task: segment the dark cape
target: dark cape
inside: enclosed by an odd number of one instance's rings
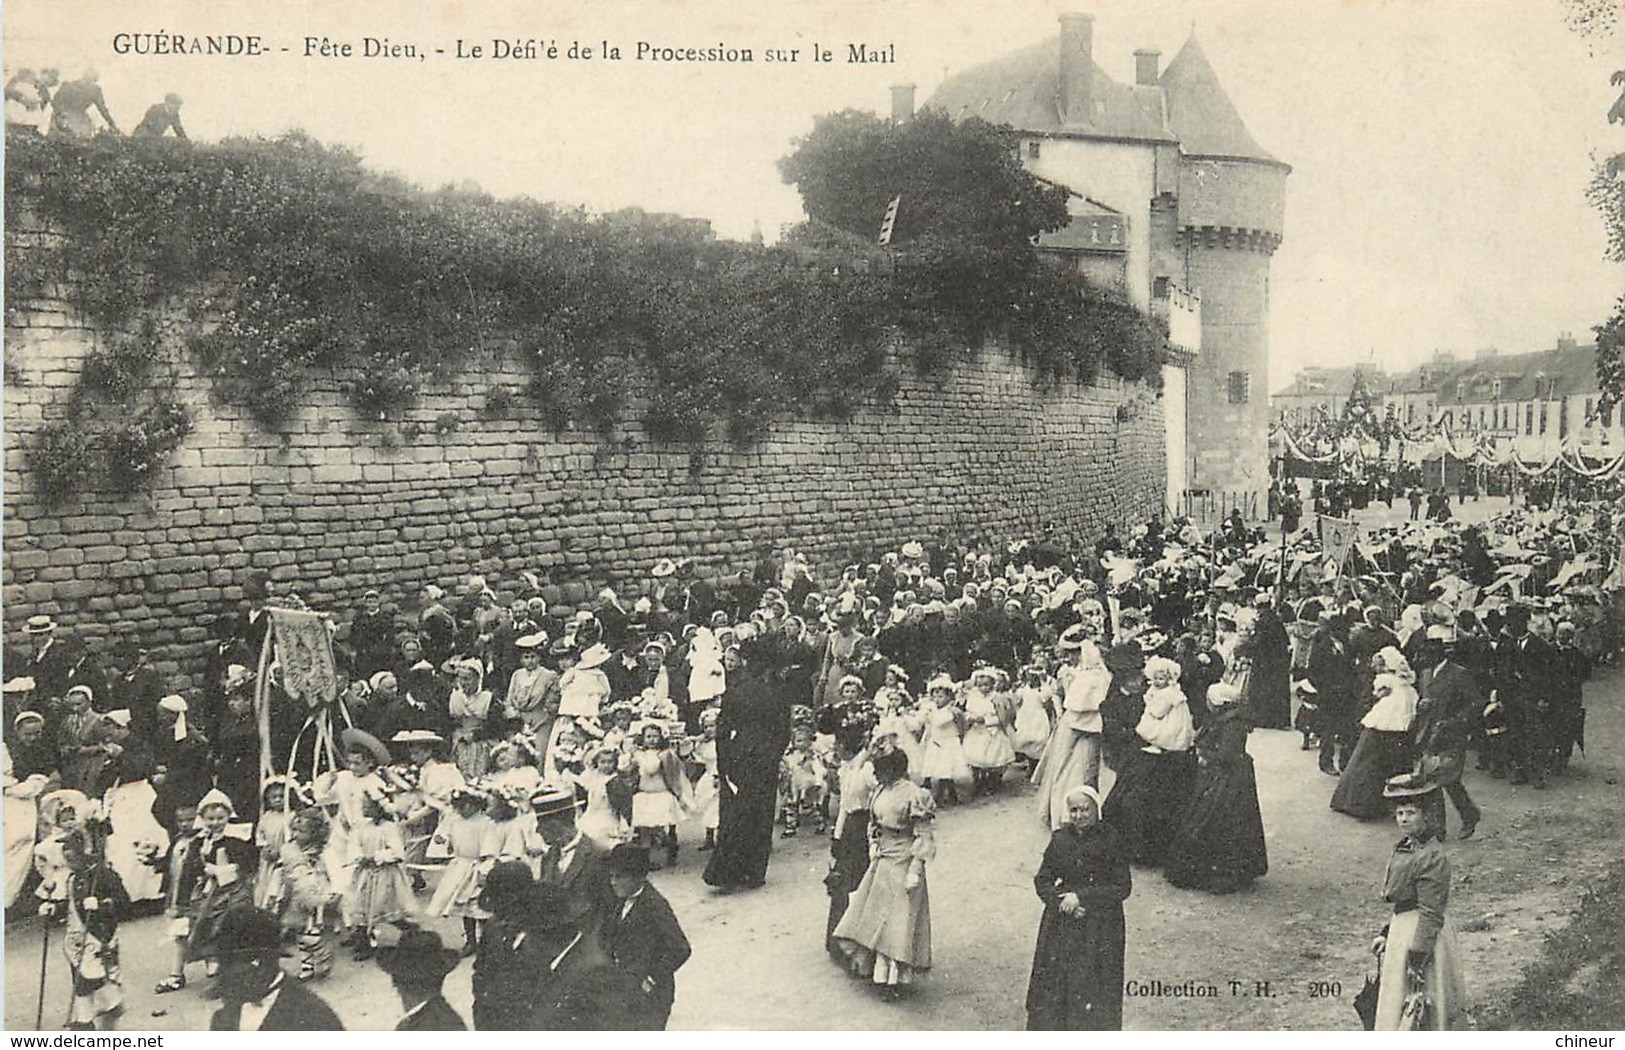
[[[1268,859],[1252,759],[1245,750],[1249,726],[1241,708],[1231,707],[1216,712],[1198,733],[1195,748],[1198,758],[1195,786],[1164,855],[1164,875],[1174,886],[1217,892],[1230,892],[1268,872]]]
[[[1118,832],[1109,825],[1098,823],[1081,830],[1069,825],[1054,832],[1034,880],[1036,892],[1046,905],[1039,929],[1026,1002],[1029,1030],[1121,1030],[1124,978],[1125,927],[1122,903],[1131,893],[1132,881],[1129,859]],[[1064,916],[1059,903],[1066,893],[1076,893],[1085,910],[1081,917]]]
[[[1248,682],[1248,714],[1252,723],[1259,728],[1276,729],[1291,729],[1290,704],[1290,680],[1291,648],[1286,629],[1272,608],[1261,608],[1252,638],[1252,667]]]
[[[756,887],[764,883],[771,849],[780,763],[790,736],[790,705],[758,671],[749,670],[731,677],[726,694],[722,697],[716,738],[719,785],[719,821],[716,845],[703,876],[706,884],[721,887]]]
[[[1102,819],[1120,832],[1124,848],[1132,862],[1139,864],[1159,864],[1182,813],[1191,797],[1197,762],[1191,751],[1172,751],[1155,754],[1136,749],[1124,752],[1127,760],[1122,766],[1103,808]]]
[[[1410,771],[1413,767],[1409,734],[1404,732],[1390,732],[1363,728],[1348,763],[1340,777],[1330,803],[1331,809],[1362,819],[1371,819],[1385,816],[1390,811],[1382,793],[1387,780],[1394,775]]]

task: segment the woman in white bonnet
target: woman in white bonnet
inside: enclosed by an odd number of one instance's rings
[[[1362,731],[1331,800],[1331,809],[1362,819],[1386,817],[1389,807],[1382,794],[1388,778],[1412,769],[1410,731],[1419,700],[1413,671],[1399,650],[1390,646],[1379,651],[1372,659],[1374,704],[1361,720]]]

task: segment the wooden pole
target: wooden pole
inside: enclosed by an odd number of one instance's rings
[[[42,916],[42,947],[41,952],[38,1001],[34,1029],[38,1031],[43,1029],[43,1015],[46,986],[50,932],[51,926],[55,913]]]
[[[256,789],[257,802],[256,809],[263,817],[263,785],[272,773],[272,762],[269,703],[268,696],[268,670],[273,649],[274,621],[266,623],[266,631],[259,660],[256,679],[255,708],[260,739],[259,780]],[[264,614],[268,618],[273,615],[268,608]]]

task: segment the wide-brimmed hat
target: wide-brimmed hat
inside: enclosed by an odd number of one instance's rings
[[[1074,624],[1063,632],[1056,643],[1059,650],[1074,650],[1081,649],[1086,638],[1085,630],[1082,624]]]
[[[369,753],[378,765],[387,765],[391,760],[390,754],[386,746],[370,733],[355,727],[348,727],[341,734],[341,744],[344,751],[363,750]]]
[[[41,634],[55,630],[57,625],[52,617],[44,614],[28,617],[25,627],[25,632],[29,634]]]
[[[656,578],[663,578],[671,576],[676,572],[676,566],[673,560],[668,558],[663,558],[656,562],[651,571],[651,575]]]
[[[575,666],[582,669],[592,669],[602,665],[611,659],[612,653],[604,643],[597,643],[583,651]]]
[[[604,866],[609,873],[645,875],[649,873],[651,865],[649,850],[645,847],[630,843],[619,843],[604,856]]]
[[[1400,774],[1389,778],[1384,785],[1383,796],[1389,799],[1404,799],[1421,797],[1437,790],[1438,784],[1416,772]]]
[[[398,732],[391,738],[390,743],[404,745],[425,744],[432,745],[444,743],[444,738],[428,729],[410,729]]]
[[[36,680],[30,676],[18,676],[5,681],[3,687],[0,687],[0,692],[7,694],[17,694],[31,692],[37,688]]]
[[[380,968],[398,982],[411,985],[436,985],[460,963],[460,952],[445,947],[438,933],[415,927],[402,928],[385,924],[378,928],[376,960]]]
[[[546,634],[542,632],[536,632],[522,636],[515,640],[514,645],[521,650],[536,650],[541,648],[547,640]]]

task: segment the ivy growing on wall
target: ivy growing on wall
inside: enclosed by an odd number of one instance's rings
[[[68,399],[66,418],[48,423],[35,434],[27,453],[37,486],[47,503],[60,504],[96,481],[115,494],[138,493],[192,430],[191,414],[176,395],[172,377],[163,373],[163,340],[150,319],[133,335],[120,335],[88,354]]]
[[[185,341],[220,399],[243,406],[267,428],[278,429],[302,407],[313,370],[344,366],[354,407],[371,418],[390,418],[412,404],[426,384],[494,344],[515,349],[534,371],[527,393],[550,426],[610,429],[635,394],[646,405],[645,424],[656,439],[692,440],[720,433],[745,444],[761,436],[776,417],[840,418],[897,388],[888,363],[892,346],[909,346],[924,369],[941,366],[991,333],[1006,338],[1045,372],[1091,378],[1102,368],[1156,383],[1165,340],[1159,328],[1120,297],[1026,260],[1020,295],[991,305],[965,291],[976,276],[974,254],[924,243],[891,254],[839,231],[808,226],[775,248],[715,240],[707,223],[633,210],[604,214],[453,189],[429,192],[366,170],[354,154],[295,133],[274,140],[244,139],[194,146],[103,137],[84,143],[18,137],[7,143],[7,199],[25,188],[52,224],[62,229],[69,301],[106,331],[131,330],[166,303],[190,304],[195,328]],[[154,450],[183,430],[180,416],[155,409],[130,416],[129,448]],[[71,434],[58,433],[42,442],[36,467],[71,476],[82,462]],[[138,369],[108,360],[93,366],[114,371],[85,384],[143,383]],[[32,276],[11,273],[16,251],[7,257],[7,288]]]

